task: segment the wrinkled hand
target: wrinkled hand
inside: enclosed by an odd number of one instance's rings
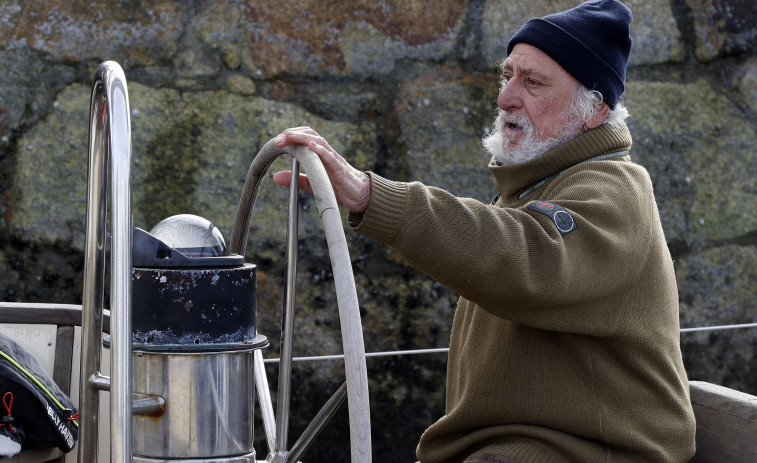
[[[274,143],[280,148],[298,144],[305,145],[320,158],[333,187],[337,201],[342,204],[349,210],[357,213],[364,212],[370,203],[371,195],[371,184],[370,177],[365,173],[353,167],[329,145],[327,141],[310,127],[298,127],[285,130],[274,138]],[[274,174],[273,181],[278,185],[289,186],[291,179],[291,171],[282,171]],[[298,181],[299,188],[313,194],[310,182],[306,175],[300,174]]]

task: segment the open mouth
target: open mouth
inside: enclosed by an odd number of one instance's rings
[[[503,131],[510,136],[521,133],[523,131],[523,127],[518,123],[514,121],[505,121],[503,125]]]

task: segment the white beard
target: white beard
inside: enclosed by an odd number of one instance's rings
[[[523,163],[539,156],[565,143],[580,134],[580,130],[578,130],[575,111],[568,109],[562,129],[552,137],[544,139],[537,132],[531,121],[527,117],[500,110],[493,124],[491,132],[483,137],[482,142],[485,149],[492,157],[496,161],[503,165],[510,165]],[[523,137],[516,147],[509,146],[509,138],[503,128],[509,123],[517,124],[523,131]]]

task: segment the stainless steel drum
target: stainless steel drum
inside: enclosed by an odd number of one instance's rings
[[[161,396],[167,398],[165,411],[162,416],[134,416],[132,448],[135,462],[191,461],[240,462],[256,462],[253,446],[254,392],[253,365],[253,349],[244,350],[196,353],[168,353],[135,351],[132,359],[133,371],[133,390],[141,394]]]

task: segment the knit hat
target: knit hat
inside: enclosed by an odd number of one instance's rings
[[[631,10],[617,0],[592,0],[566,11],[530,20],[523,25],[510,40],[507,47],[508,56],[517,43],[529,44],[543,51],[588,89],[600,91],[604,100],[613,109],[624,91],[624,83],[627,63],[632,44],[630,34]]]

